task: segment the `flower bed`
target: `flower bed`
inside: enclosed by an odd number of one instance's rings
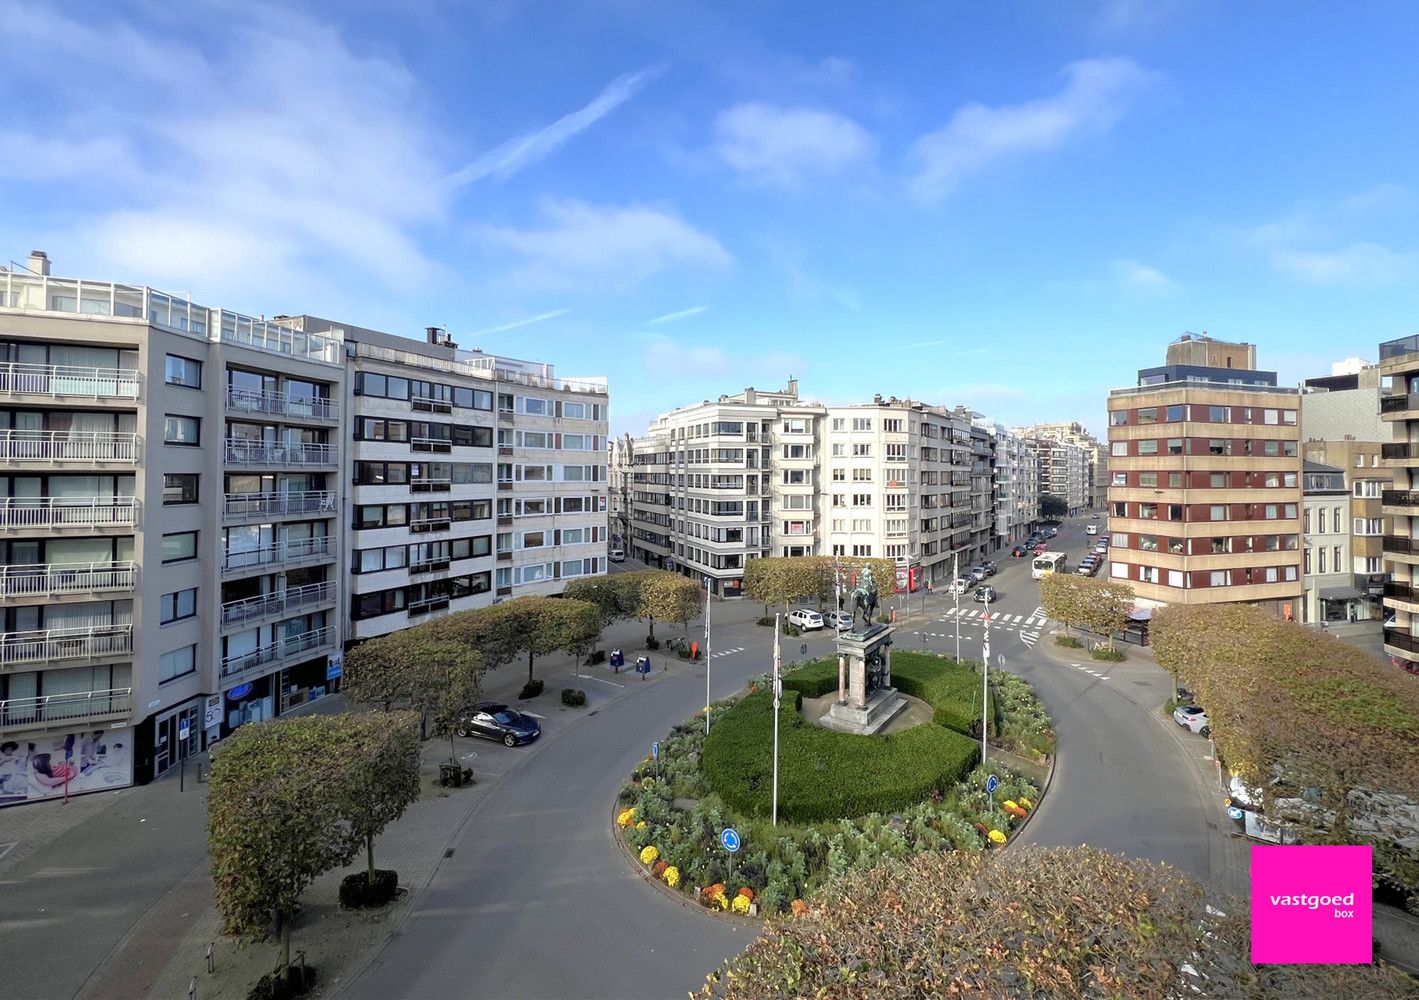
[[[921,730],[928,735],[922,742],[901,744],[926,754],[968,739],[934,723],[887,737],[853,737],[810,728],[849,741],[829,759],[818,757],[818,744],[784,740],[791,718],[781,715],[780,822],[775,828],[758,808],[743,809],[728,805],[707,778],[707,746],[702,715],[676,726],[662,742],[658,765],[647,759],[620,792],[616,828],[648,874],[717,911],[747,913],[754,903],[761,914],[803,910],[802,898],[831,876],[930,850],[982,851],[1002,844],[1031,811],[1038,796],[1037,786],[993,762],[988,770],[1001,780],[994,795],[985,793],[986,768],[970,769],[976,750],[938,773],[938,784],[919,786],[902,781],[890,783],[894,793],[911,789],[917,798],[898,807],[791,819],[784,809],[785,778],[792,754],[806,754],[793,774],[817,786],[832,786],[829,778],[874,772],[874,748]],[[768,740],[772,709],[767,690],[716,704],[711,708],[711,744],[722,733],[728,744]],[[797,693],[828,674],[817,662],[784,677],[785,690]],[[728,825],[737,828],[745,846],[732,858],[719,845],[719,834]],[[1016,712],[1025,719],[1039,703],[1016,691],[1011,704],[1031,706],[1031,712]],[[856,796],[820,796],[819,805],[833,799],[851,809]],[[760,777],[766,802],[770,775],[767,762]],[[735,726],[735,718],[752,720],[753,725]],[[1047,734],[1048,718],[1035,722]],[[1002,683],[1002,709],[1006,705],[1006,683]],[[830,661],[834,688],[837,666]],[[786,696],[784,710],[797,698]]]

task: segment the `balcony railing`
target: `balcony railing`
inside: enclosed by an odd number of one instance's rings
[[[0,527],[12,528],[119,527],[133,527],[137,524],[138,503],[134,497],[47,497],[43,498],[0,498]]]
[[[1419,653],[1419,637],[1394,630],[1385,630],[1383,637],[1384,645],[1401,649],[1411,653]]]
[[[1379,344],[1379,360],[1383,361],[1411,353],[1419,353],[1419,335],[1411,335]]]
[[[1407,537],[1386,535],[1382,540],[1382,550],[1387,553],[1404,554],[1419,554],[1419,539],[1412,539]]]
[[[221,607],[221,621],[223,628],[275,616],[287,616],[302,609],[330,601],[335,597],[333,585],[329,582],[319,582],[242,600],[226,602]]]
[[[447,492],[451,491],[452,478],[435,478],[421,477],[411,479],[409,485],[411,492]]]
[[[244,413],[255,413],[326,420],[338,419],[338,402],[327,399],[302,397],[292,398],[286,393],[278,391],[266,392],[257,392],[229,387],[226,391],[226,406],[229,411]]]
[[[114,717],[125,717],[130,713],[132,704],[131,687],[68,693],[35,697],[0,700],[0,732],[20,728],[29,728],[55,723],[83,721],[97,721]]]
[[[132,654],[132,624],[122,624],[71,628],[0,633],[0,662],[7,666],[25,663],[44,663]]]
[[[1397,443],[1382,443],[1381,448],[1381,458],[1388,460],[1407,460],[1419,455],[1419,446],[1404,442]]]
[[[0,429],[0,460],[43,464],[115,462],[136,465],[140,451],[138,435],[134,433]]]
[[[225,443],[226,462],[230,464],[267,466],[274,465],[307,466],[332,465],[336,462],[334,450],[328,444],[306,443],[280,443],[228,438]]]
[[[260,320],[223,310],[212,310],[213,324],[219,330],[221,341],[276,354],[337,365],[341,363],[343,333],[338,331],[322,334],[302,332],[276,323]]]
[[[299,635],[286,637],[247,652],[224,657],[221,664],[221,676],[225,678],[261,666],[275,663],[303,653],[334,644],[335,626],[325,626]]]
[[[333,515],[337,508],[338,495],[333,491],[279,491],[252,493],[224,493],[223,516],[225,520],[236,520],[249,518],[300,515],[325,514]]]
[[[1419,491],[1405,490],[1381,490],[1381,506],[1410,507],[1419,506]]]
[[[410,441],[410,450],[416,452],[451,453],[452,447],[452,440],[447,438],[413,437]]]
[[[1380,400],[1380,413],[1390,413],[1419,409],[1419,393],[1398,393],[1400,394],[1381,395]]]
[[[120,399],[137,400],[140,389],[140,375],[136,370],[62,365],[44,365],[8,362],[0,364],[0,394],[7,393],[22,395],[93,399]]]
[[[1390,581],[1383,584],[1383,597],[1401,600],[1412,603],[1419,602],[1419,594],[1414,586],[1408,583]]]
[[[228,550],[223,553],[223,570],[227,571],[283,563],[306,561],[324,561],[332,556],[332,540],[328,535],[284,541],[252,549]]]
[[[131,590],[136,584],[136,566],[132,561],[122,562],[69,563],[0,566],[0,597],[42,598],[64,595],[96,593]]]

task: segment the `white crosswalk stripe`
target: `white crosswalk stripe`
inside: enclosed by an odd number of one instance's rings
[[[1029,648],[1034,648],[1040,637],[1040,633],[1021,630],[1019,634],[1022,642]]]
[[[738,654],[745,651],[745,647],[734,647],[729,649],[719,651],[711,653],[711,659]]]

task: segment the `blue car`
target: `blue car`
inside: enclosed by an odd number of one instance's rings
[[[483,702],[474,706],[470,713],[461,719],[456,730],[458,737],[474,736],[499,741],[509,747],[530,742],[540,736],[540,725],[536,719],[500,703]]]

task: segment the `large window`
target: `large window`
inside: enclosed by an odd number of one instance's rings
[[[197,588],[192,588],[161,595],[161,605],[160,624],[164,625],[196,616],[196,604]]]
[[[182,415],[166,414],[164,422],[164,442],[168,444],[196,447],[200,445],[200,418]]]
[[[165,473],[163,479],[163,505],[173,505],[194,504],[198,502],[198,474],[192,473]]]
[[[196,360],[169,354],[165,360],[165,382],[169,385],[200,389],[201,385],[201,371],[202,363]]]
[[[164,564],[180,562],[196,558],[197,532],[192,531],[165,534],[162,536],[161,555],[161,560]]]
[[[163,683],[194,672],[196,659],[196,645],[194,644],[163,654],[159,658],[159,684]]]

